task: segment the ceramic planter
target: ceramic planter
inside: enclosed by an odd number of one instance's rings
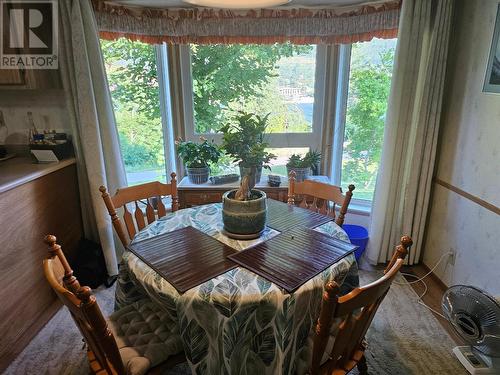
[[[253,199],[245,201],[234,200],[234,197],[237,190],[231,190],[223,194],[222,203],[223,204],[222,217],[225,230],[228,236],[241,239],[257,238],[265,228],[267,213],[266,193],[260,190],[255,189],[251,190]]]
[[[209,178],[209,174],[210,172],[209,167],[195,168],[186,167],[188,178],[191,183],[196,184],[202,184],[207,182]]]
[[[287,175],[289,176],[291,171],[293,170],[295,172],[296,176],[295,175],[296,181],[297,182],[301,182],[308,178],[311,172],[311,169],[309,168],[304,168],[288,167],[287,165]]]

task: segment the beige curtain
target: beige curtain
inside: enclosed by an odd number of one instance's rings
[[[408,260],[409,264],[417,263],[420,259],[423,235],[428,207],[436,150],[439,127],[453,4],[453,0],[404,0],[402,9],[392,85],[387,115],[381,164],[377,182],[371,219],[370,240],[367,252],[368,259],[374,264],[387,261],[402,234],[408,234],[413,238],[414,244]]]
[[[90,2],[86,0],[66,0],[59,3],[61,18],[60,36],[62,43],[60,50],[60,63],[63,83],[67,100],[68,111],[71,123],[77,161],[85,237],[101,243],[104,253],[108,275],[112,276],[118,273],[116,249],[113,232],[109,217],[99,193],[99,185],[106,185],[110,191],[115,191],[118,187],[126,185],[126,178],[120,151],[117,130],[99,42],[97,27]]]
[[[374,37],[385,38],[394,38],[397,33],[401,0],[374,0],[360,3],[354,0],[343,2],[342,6],[316,7],[258,9],[242,10],[187,7],[183,8],[157,8],[126,4],[116,1],[93,0],[96,17],[102,37],[108,39],[122,37],[154,44],[167,43],[180,44],[195,43],[199,44],[216,43],[273,43],[289,41],[296,44],[320,44],[350,43],[370,40]]]

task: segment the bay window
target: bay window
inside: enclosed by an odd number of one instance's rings
[[[220,143],[222,136],[217,130],[239,111],[254,112],[260,114],[270,113],[267,140],[277,158],[272,164],[272,174],[286,175],[285,163],[292,153],[304,154],[310,150],[322,151],[330,162],[323,167],[323,172],[330,175],[332,182],[344,186],[353,182],[356,186],[355,197],[371,201],[380,157],[385,113],[390,85],[395,40],[374,40],[370,42],[339,46],[278,44],[268,45],[239,44],[187,45],[177,46],[178,54],[167,53],[167,45],[154,46],[120,39],[112,42],[103,41],[102,45],[129,184],[158,179],[164,180],[168,172],[176,169],[173,139],[180,131],[186,139],[196,141],[202,136]],[[212,173],[228,173],[236,170],[229,157],[223,157],[218,165],[212,167]],[[182,117],[171,115],[180,108],[174,108],[170,100],[181,107]],[[173,93],[174,82],[174,76],[179,87]],[[169,62],[167,56],[178,60]]]

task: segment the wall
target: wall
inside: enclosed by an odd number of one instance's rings
[[[345,217],[344,224],[350,224],[363,226],[369,230],[370,224],[370,213],[367,208],[363,208],[357,207],[355,203],[351,202],[348,212]]]
[[[432,267],[446,251],[455,250],[456,254],[454,265],[445,260],[435,273],[447,286],[461,283],[478,286],[495,295],[500,296],[500,219],[499,211],[500,203],[500,94],[490,94],[482,92],[499,0],[472,1],[461,0],[456,2],[456,11],[452,32],[453,36],[448,65],[437,168],[432,199],[423,260],[427,266]],[[475,197],[463,197],[468,193]],[[481,204],[490,206],[486,209]]]
[[[30,110],[33,114],[33,120],[38,130],[47,129],[51,129],[68,132],[70,127],[67,115],[64,95],[62,90],[52,89],[45,90],[27,89],[5,89],[0,86],[0,109],[3,113],[8,130],[8,136],[4,144],[27,144],[28,132],[29,127],[27,113]]]

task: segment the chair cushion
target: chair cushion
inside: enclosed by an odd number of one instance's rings
[[[149,369],[163,362],[170,356],[180,353],[182,350],[182,343],[179,335],[177,331],[177,326],[169,314],[164,311],[149,299],[142,299],[113,313],[108,319],[108,324],[115,338],[125,367],[128,375],[141,375],[146,373]]]

